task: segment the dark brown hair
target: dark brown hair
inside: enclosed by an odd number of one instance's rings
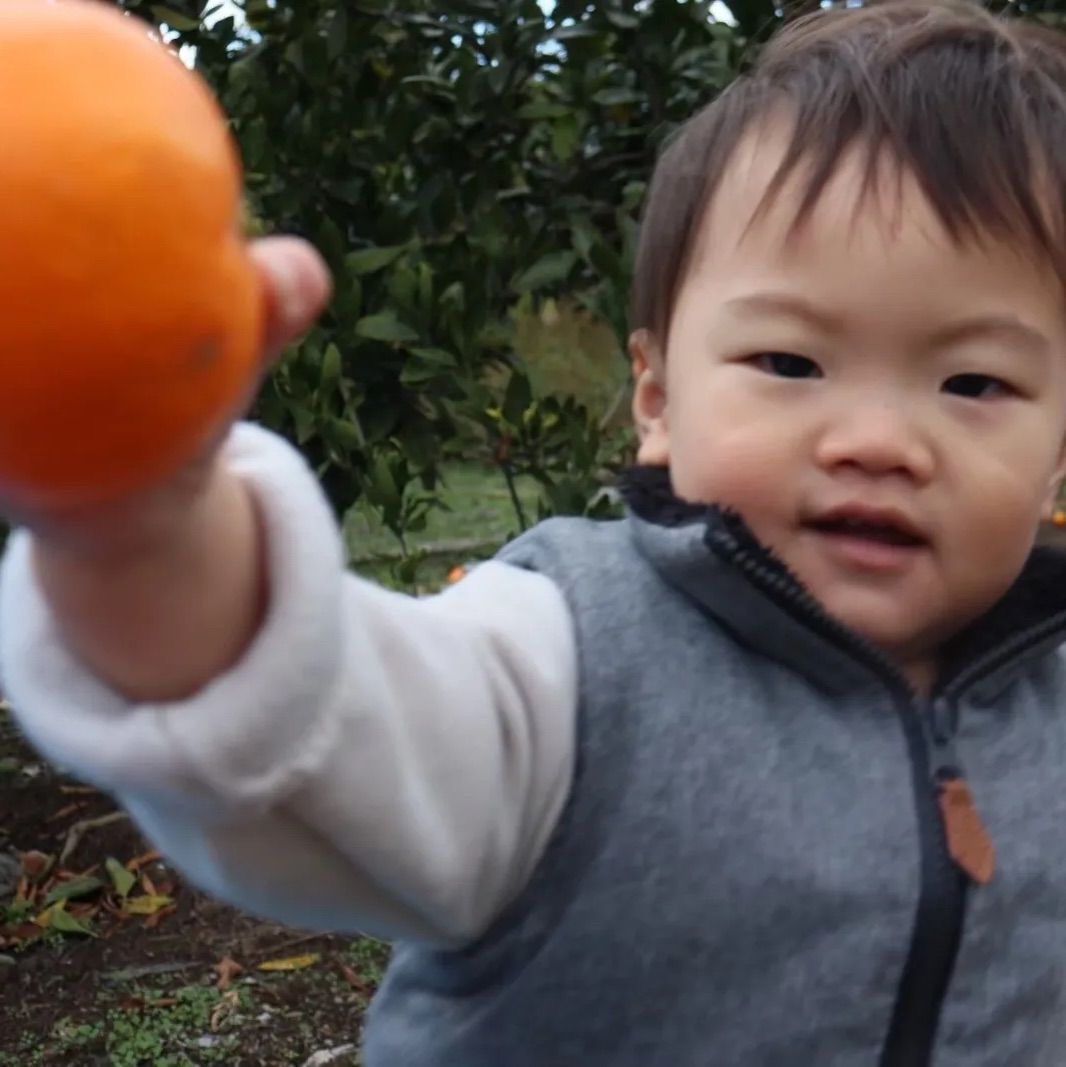
[[[802,17],[786,26],[765,46],[753,68],[680,128],[659,160],[646,201],[635,265],[632,328],[648,328],[665,344],[676,296],[692,258],[695,235],[724,172],[744,134],[779,112],[792,118],[791,141],[766,197],[772,197],[801,162],[804,176],[797,226],[814,205],[846,149],[859,147],[866,162],[866,190],[876,181],[878,165],[886,156],[916,178],[953,241],[1005,237],[1051,262],[1066,284],[1066,38],[1032,21],[998,16],[963,0],[886,0],[859,8],[829,9]]]

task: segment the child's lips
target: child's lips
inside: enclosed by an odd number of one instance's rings
[[[842,505],[819,514],[804,523],[805,529],[813,535],[823,550],[827,551],[840,563],[852,569],[882,573],[899,572],[912,566],[915,560],[931,548],[930,539],[919,524],[903,511],[893,508],[876,508],[853,503]]]
[[[929,543],[916,541],[907,542],[886,540],[844,528],[823,528],[808,525],[807,531],[815,537],[821,548],[839,563],[851,569],[887,574],[901,572],[911,567],[917,559],[929,551]]]

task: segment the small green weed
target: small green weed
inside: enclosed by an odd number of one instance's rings
[[[7,925],[17,925],[30,920],[34,913],[34,907],[30,902],[23,900],[16,900],[6,904],[0,904],[0,926]]]
[[[88,1050],[106,1054],[109,1067],[193,1067],[230,1061],[238,1041],[237,1035],[226,1032],[252,1004],[246,990],[238,990],[228,1002],[214,986],[195,986],[182,987],[169,996],[157,990],[136,990],[134,1009],[110,1008],[99,1023],[77,1023],[65,1018],[57,1024],[52,1033],[53,1051],[69,1055]]]
[[[369,938],[358,938],[347,947],[346,956],[350,965],[360,978],[375,988],[380,982],[389,959],[390,949],[386,943]]]

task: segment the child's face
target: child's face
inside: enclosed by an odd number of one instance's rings
[[[914,182],[906,178],[897,201],[895,179],[886,172],[885,196],[870,196],[854,215],[861,174],[857,160],[845,158],[804,227],[787,239],[797,203],[795,188],[786,188],[773,207],[746,230],[785,143],[771,131],[738,152],[703,222],[691,268],[677,299],[665,354],[651,337],[636,335],[632,346],[637,383],[634,405],[644,463],[668,465],[679,497],[733,506],[832,614],[896,658],[916,684],[927,687],[941,642],[992,605],[1018,575],[1063,473],[1063,444],[1066,439],[1066,316],[1061,285],[1052,271],[1003,244],[954,247]]]

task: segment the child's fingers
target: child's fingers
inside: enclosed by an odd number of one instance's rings
[[[266,365],[277,357],[285,347],[309,329],[327,304],[332,292],[332,283],[326,263],[310,244],[299,238],[283,236],[260,239],[251,245],[251,254],[264,277],[266,296],[263,358]]]

